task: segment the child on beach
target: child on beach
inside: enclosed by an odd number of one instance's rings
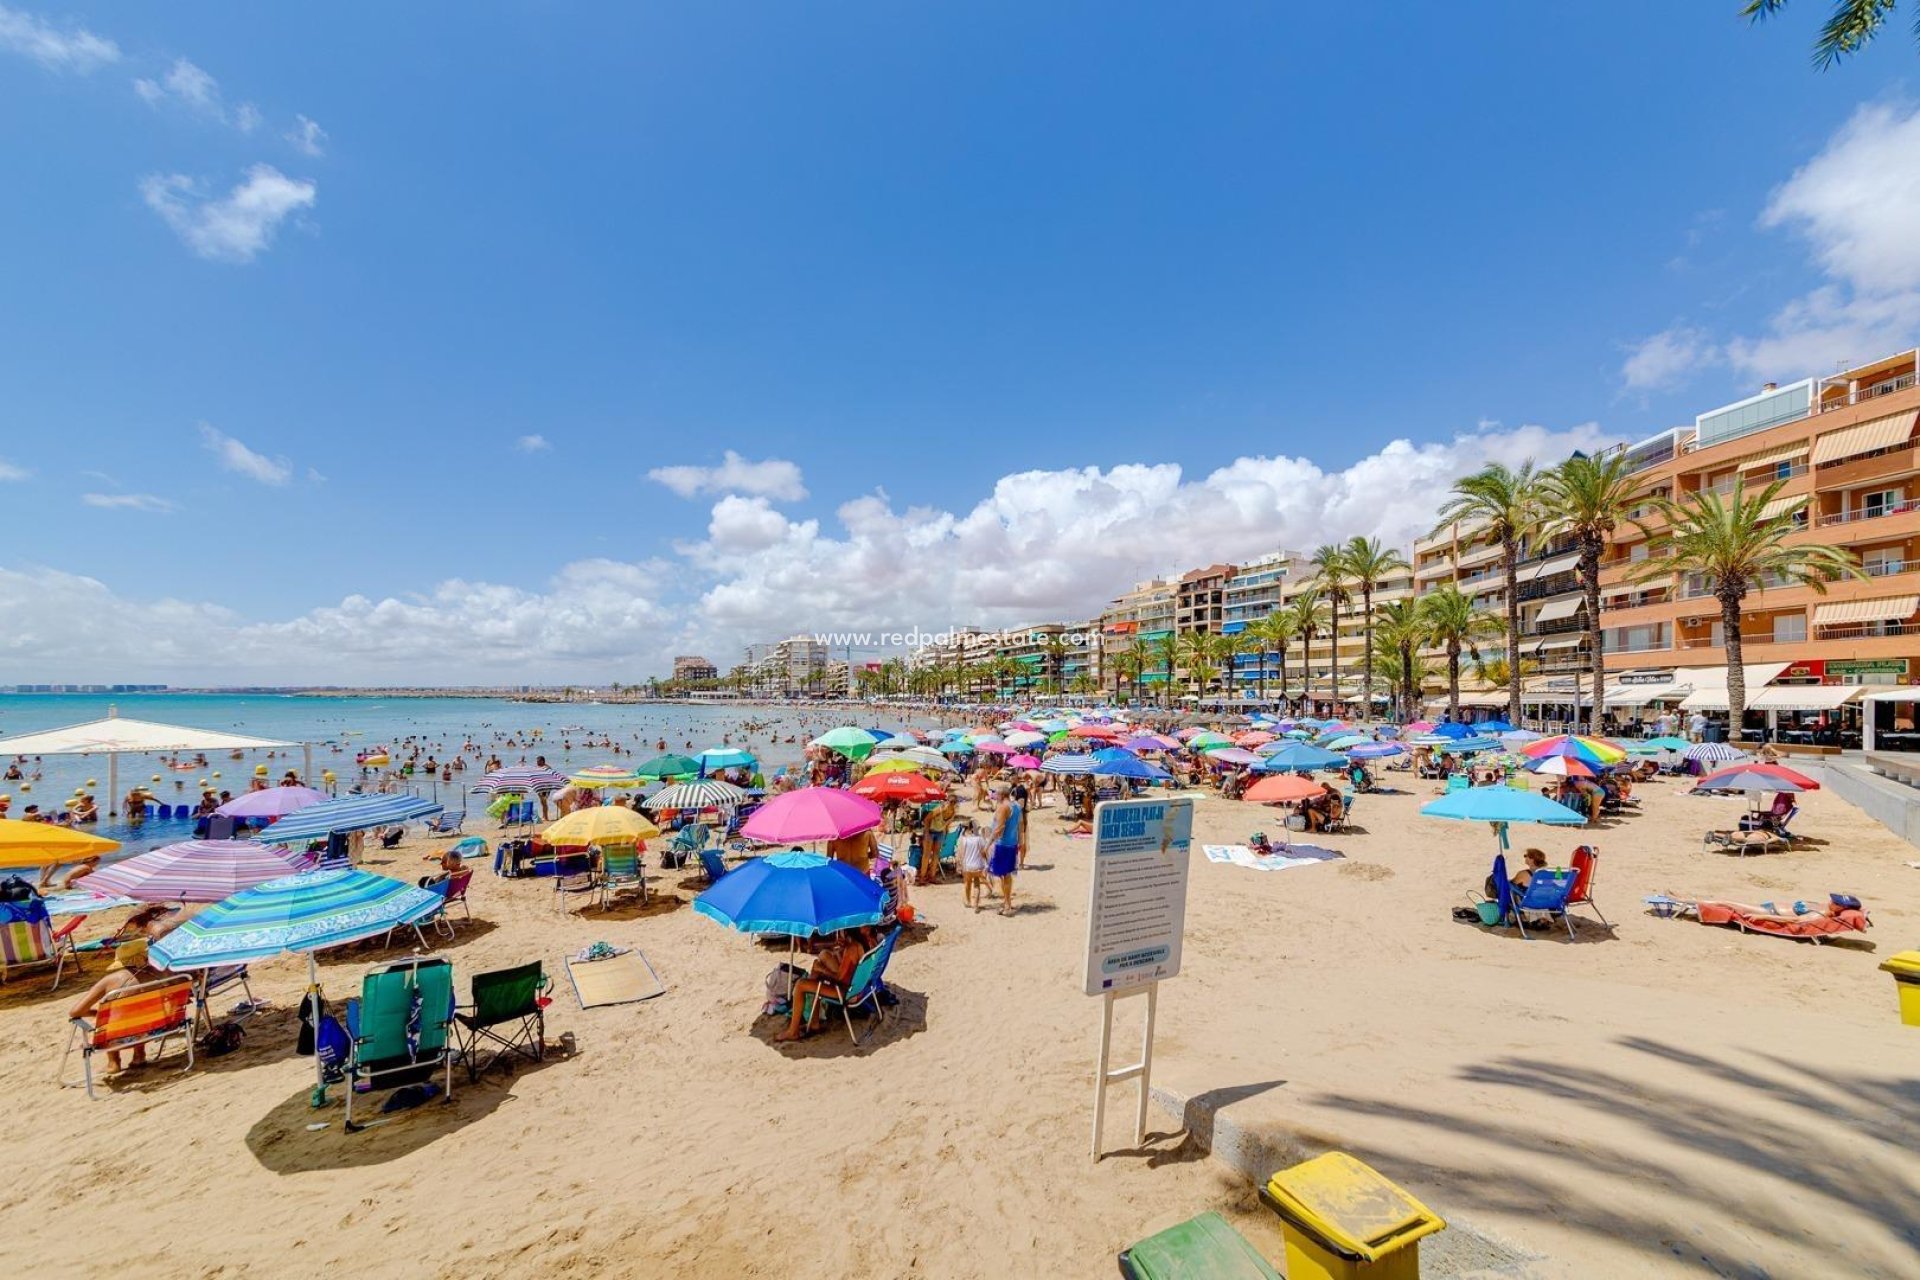
[[[988,862],[987,843],[970,819],[959,819],[961,833],[956,850],[963,883],[963,904],[978,910],[984,903],[988,888],[986,877]]]

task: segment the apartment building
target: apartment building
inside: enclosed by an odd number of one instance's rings
[[[1176,584],[1162,576],[1135,585],[1131,590],[1114,600],[1088,628],[1098,631],[1101,668],[1106,687],[1115,689],[1119,676],[1121,655],[1139,651],[1148,668],[1140,674],[1142,684],[1163,684],[1169,676],[1164,667],[1154,669],[1149,647],[1173,634],[1176,610]]]
[[[785,697],[823,693],[835,687],[828,681],[828,651],[825,643],[810,637],[798,636],[777,642],[749,646],[745,653],[753,694],[764,697]],[[843,666],[839,687],[844,687],[845,675]]]
[[[678,683],[688,683],[711,682],[718,679],[719,673],[715,664],[705,657],[692,655],[684,655],[673,658],[673,680]]]
[[[1220,635],[1225,619],[1225,593],[1228,582],[1235,576],[1236,566],[1228,564],[1215,564],[1185,573],[1176,583],[1174,629],[1180,632],[1203,632]]]

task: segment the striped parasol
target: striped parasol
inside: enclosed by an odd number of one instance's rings
[[[83,881],[88,892],[120,896],[146,902],[219,902],[245,889],[310,869],[310,857],[248,840],[190,840],[157,848],[94,872]]]
[[[667,786],[642,802],[650,810],[673,809],[733,808],[751,798],[745,790],[727,782],[710,779]]]
[[[636,788],[642,785],[643,780],[635,771],[615,765],[599,765],[587,768],[573,774],[570,781],[576,786],[592,789],[619,789]]]
[[[1688,747],[1683,753],[1684,759],[1709,762],[1746,760],[1746,753],[1726,743],[1716,742],[1701,742]]]
[[[472,790],[489,794],[510,793],[548,794],[564,789],[569,783],[565,776],[553,770],[541,767],[520,765],[509,767],[489,773],[474,783]]]
[[[1041,770],[1049,773],[1071,775],[1085,775],[1094,772],[1095,762],[1091,754],[1066,754],[1047,757],[1042,761]]]
[[[251,962],[287,952],[310,952],[387,933],[393,928],[416,923],[445,905],[440,893],[351,867],[280,877],[240,891],[202,911],[150,946],[151,963],[162,969],[193,969]]]
[[[442,805],[408,793],[393,793],[344,797],[306,808],[260,831],[255,839],[267,844],[298,844],[342,833],[401,823],[442,812]]]

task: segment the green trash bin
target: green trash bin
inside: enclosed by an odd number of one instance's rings
[[[1142,1240],[1120,1254],[1121,1273],[1133,1280],[1282,1280],[1276,1271],[1243,1237],[1217,1213],[1207,1212]]]

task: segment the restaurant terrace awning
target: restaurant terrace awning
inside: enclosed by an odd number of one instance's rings
[[[1817,605],[1812,620],[1814,626],[1819,627],[1906,620],[1920,609],[1920,594]]]
[[[1554,600],[1545,605],[1536,616],[1536,623],[1542,623],[1573,618],[1585,608],[1585,598],[1577,596],[1568,599]]]
[[[1845,458],[1901,445],[1912,436],[1920,410],[1904,410],[1817,437],[1812,448],[1811,461],[1816,466],[1827,465]]]
[[[1747,705],[1749,710],[1795,711],[1830,711],[1857,699],[1868,691],[1865,686],[1830,685],[1778,685],[1762,689],[1748,699]]]
[[[1565,572],[1569,572],[1576,568],[1579,562],[1579,553],[1569,553],[1544,560],[1520,569],[1517,575],[1517,581],[1523,583]]]
[[[1679,698],[1693,691],[1691,685],[1680,682],[1668,681],[1657,683],[1620,684],[1609,686],[1603,698],[1603,705],[1607,707],[1641,707],[1653,702]]]
[[[1728,670],[1725,666],[1686,669],[1676,672],[1676,681],[1689,681],[1694,689],[1680,704],[1684,710],[1730,710],[1727,685]],[[1788,662],[1746,663],[1742,669],[1748,702],[1788,667]]]

